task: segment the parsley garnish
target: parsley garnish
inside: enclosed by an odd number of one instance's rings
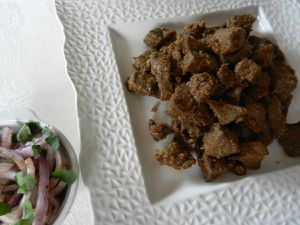
[[[23,125],[19,131],[18,130],[17,137],[17,141],[23,143],[25,143],[31,140],[32,138],[32,134],[30,129],[28,125],[27,124],[23,124]]]
[[[5,202],[0,202],[0,216],[4,215],[11,212],[12,207],[11,206],[11,205]]]
[[[24,204],[23,213],[22,218],[15,222],[13,225],[32,225],[33,221],[34,221],[36,216],[34,210],[33,210],[31,202],[28,199]]]
[[[43,150],[40,145],[32,145],[32,150],[34,154],[35,158],[38,158]]]
[[[57,170],[53,172],[52,171],[52,176],[55,178],[59,179],[66,183],[70,185],[77,179],[77,177],[75,173],[69,170]]]
[[[41,129],[40,123],[36,121],[29,121],[25,123],[29,128],[32,134],[39,132]]]
[[[29,175],[26,171],[22,171],[18,173],[17,172],[16,178],[16,182],[18,185],[19,186],[18,193],[22,194],[26,194],[27,192],[28,191],[33,189],[35,185],[36,181],[34,177],[31,175]]]
[[[45,138],[46,143],[50,145],[51,148],[55,151],[57,151],[59,147],[59,140],[58,136],[47,127],[44,127],[42,132]]]

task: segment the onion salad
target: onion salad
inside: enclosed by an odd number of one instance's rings
[[[0,132],[0,224],[11,225],[48,225],[53,224],[59,213],[68,190],[68,186],[75,182],[77,178],[76,174],[70,169],[71,165],[70,159],[52,126],[41,126],[39,122],[29,121],[22,124],[21,128],[16,133],[12,128],[4,127]]]

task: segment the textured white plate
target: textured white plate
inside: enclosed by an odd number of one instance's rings
[[[26,1],[18,0],[0,0],[0,7],[0,96],[0,110],[12,108],[30,108],[43,120],[55,126],[62,131],[71,143],[78,157],[80,152],[80,135],[76,103],[77,99],[75,90],[66,70],[66,63],[63,50],[64,44],[64,35],[62,27],[57,17],[53,0],[43,0],[39,1],[31,0]],[[73,206],[64,224],[74,224],[74,220],[93,222],[93,216],[91,210],[89,193],[80,179],[79,192]],[[14,115],[18,115],[17,111]],[[85,218],[82,220],[83,214]]]
[[[148,132],[148,121],[150,118],[156,121],[169,122],[170,118],[164,113],[166,103],[161,104],[157,113],[152,113],[151,109],[158,100],[156,98],[139,96],[129,93],[126,88],[125,82],[129,74],[134,71],[132,65],[132,58],[142,53],[146,50],[146,46],[143,42],[144,37],[148,31],[156,27],[162,26],[176,29],[179,33],[184,25],[199,20],[205,21],[207,26],[212,26],[221,25],[228,18],[234,15],[242,13],[249,13],[258,18],[253,27],[253,33],[270,37],[274,40],[273,31],[262,8],[255,6],[233,10],[216,12],[210,14],[181,17],[140,22],[141,23],[126,23],[110,26],[110,33],[120,75],[130,115],[133,131],[142,169],[144,179],[149,199],[152,203],[163,200],[166,196],[168,200],[173,201],[192,195],[209,191],[219,188],[235,180],[243,179],[246,177],[239,177],[230,173],[209,183],[205,182],[201,176],[200,168],[196,165],[190,169],[179,171],[159,165],[154,158],[155,149],[162,149],[170,142],[170,138],[160,142],[155,142]],[[260,170],[250,171],[247,176],[261,174],[274,171],[299,164],[300,158],[287,158],[277,142],[273,142],[269,147],[270,154],[264,159]],[[290,109],[289,119],[296,120],[300,118],[293,106]],[[294,101],[300,103],[300,91],[296,90]],[[299,67],[295,71],[300,72]]]
[[[137,0],[133,1],[121,0],[108,1],[104,0],[56,0],[58,14],[64,26],[66,38],[65,52],[68,64],[68,70],[77,90],[78,96],[78,106],[81,128],[83,148],[81,154],[81,165],[84,180],[91,191],[93,207],[97,224],[113,225],[118,224],[138,225],[145,224],[165,225],[172,224],[176,225],[181,224],[188,225],[192,224],[247,225],[265,225],[300,224],[300,187],[299,166],[293,168],[246,178],[217,190],[195,195],[176,202],[160,204],[151,204],[146,193],[140,164],[137,155],[140,151],[137,147],[133,133],[132,125],[129,121],[129,114],[122,87],[123,83],[120,78],[112,48],[110,35],[107,26],[121,22],[140,22],[158,19],[190,15],[197,15],[216,11],[240,8],[251,5],[259,5],[263,10],[272,28],[274,36],[280,45],[289,56],[289,61],[299,73],[297,63],[300,57],[300,38],[299,34],[300,26],[300,7],[296,0],[287,1],[283,0],[255,0],[251,1],[237,0],[215,0],[209,1],[191,0],[187,1],[177,0],[163,0],[157,1]],[[295,98],[291,108],[295,113],[300,110]],[[124,55],[124,60],[131,60],[129,55]],[[142,44],[138,38],[136,45]],[[156,181],[156,186],[162,185]]]

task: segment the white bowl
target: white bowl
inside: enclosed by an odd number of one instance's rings
[[[69,213],[70,210],[75,198],[77,191],[78,186],[79,168],[78,160],[71,144],[65,136],[56,128],[54,128],[56,133],[59,137],[61,142],[65,149],[70,159],[71,164],[70,165],[72,171],[77,175],[77,179],[73,184],[68,186],[68,189],[64,200],[59,210],[58,215],[53,224],[54,225],[61,225],[63,221]],[[15,108],[7,110],[0,112],[0,128],[5,127],[10,127],[15,130],[18,130],[22,126],[22,122],[29,121],[38,121],[42,127],[47,126],[48,124],[39,119],[37,115],[30,109]]]

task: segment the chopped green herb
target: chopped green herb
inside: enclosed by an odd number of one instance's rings
[[[25,123],[29,128],[32,134],[35,133],[39,132],[41,129],[40,123],[36,121],[29,121]]]
[[[28,125],[24,124],[23,125],[19,131],[18,130],[17,137],[17,141],[22,143],[26,143],[28,141],[32,139],[32,134],[30,129]]]
[[[27,200],[24,205],[23,212],[23,214],[22,219],[24,220],[23,224],[21,221],[21,224],[24,225],[26,224],[30,225],[32,224],[35,218],[35,213],[32,207],[32,205],[30,201],[31,200]],[[25,219],[27,223],[24,223],[25,221]]]
[[[32,145],[32,150],[33,152],[35,157],[38,158],[43,150],[40,145]]]
[[[11,212],[12,207],[11,206],[11,205],[5,202],[0,202],[0,216],[4,215]]]
[[[59,147],[59,140],[58,136],[47,127],[44,127],[42,132],[45,138],[45,140],[50,146],[54,151],[57,151]]]
[[[20,219],[13,224],[14,225],[32,225],[33,221],[34,221],[36,216],[35,217],[35,213],[32,207],[31,201],[27,200],[24,205],[22,219]]]
[[[11,225],[21,225],[21,220],[18,220]]]
[[[27,172],[26,171],[22,171],[18,173],[17,172],[16,178],[16,182],[18,185],[19,186],[18,193],[22,194],[26,194],[28,190],[32,190],[34,187],[36,182],[35,178],[31,175],[27,174]]]
[[[69,170],[57,170],[53,172],[52,171],[52,176],[55,178],[59,179],[68,184],[71,185],[77,178],[76,174]]]

